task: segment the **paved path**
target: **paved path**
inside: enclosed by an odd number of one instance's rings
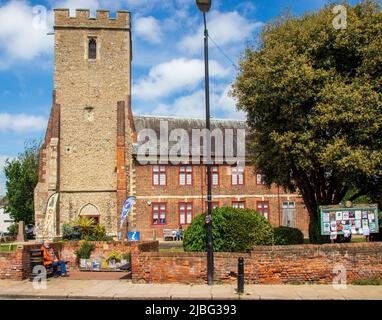
[[[132,284],[130,280],[80,280],[58,279],[48,279],[46,290],[38,289],[33,289],[32,282],[26,281],[10,281],[6,280],[0,281],[0,299],[100,299],[150,299],[154,300],[185,299],[195,300],[200,299],[229,299],[282,300],[287,299],[300,300],[304,299],[343,300],[351,299],[382,300],[382,286],[358,286],[348,285],[347,289],[336,290],[330,285],[245,285],[245,294],[239,296],[236,294],[234,285],[215,285],[211,287],[207,285],[159,284]]]

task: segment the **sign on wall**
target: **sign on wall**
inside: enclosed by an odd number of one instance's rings
[[[355,234],[368,236],[372,233],[379,233],[378,212],[378,208],[376,204],[366,204],[364,205],[355,205],[351,207],[344,207],[339,205],[327,206],[320,206],[320,212],[321,234],[324,235],[330,235],[331,239],[335,239],[337,235],[343,235],[347,236],[351,234]]]
[[[140,241],[140,232],[138,231],[131,231],[133,232],[128,232],[128,240],[131,241]]]

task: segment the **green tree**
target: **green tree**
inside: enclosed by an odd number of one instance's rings
[[[40,143],[35,141],[33,141],[25,144],[25,150],[15,159],[11,160],[7,160],[4,169],[6,180],[6,196],[5,209],[16,222],[23,221],[27,224],[34,223],[34,192],[38,179],[38,154]]]
[[[241,60],[239,73],[231,92],[238,102],[238,109],[246,111],[248,125],[251,132],[249,144],[258,170],[265,175],[266,184],[275,183],[291,191],[299,190],[310,215],[309,237],[312,243],[326,242],[328,237],[321,237],[319,233],[318,214],[319,205],[338,204],[351,189],[369,195],[371,190],[381,190],[382,128],[382,15],[379,3],[375,1],[365,1],[354,6],[344,4],[347,10],[347,29],[337,29],[333,28],[333,5],[328,5],[316,12],[308,13],[301,17],[293,17],[289,13],[264,26],[257,45],[247,48]]]

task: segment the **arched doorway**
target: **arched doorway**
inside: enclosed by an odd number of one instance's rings
[[[90,203],[86,205],[82,207],[82,208],[80,211],[80,217],[87,218],[93,218],[96,222],[98,225],[100,222],[100,212],[96,206]]]

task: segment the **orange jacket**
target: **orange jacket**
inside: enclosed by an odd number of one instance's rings
[[[56,259],[53,259],[48,249],[44,246],[43,247],[42,245],[41,250],[43,250],[44,264],[44,266],[51,265],[53,261],[58,261],[56,254],[54,254],[55,258]]]

